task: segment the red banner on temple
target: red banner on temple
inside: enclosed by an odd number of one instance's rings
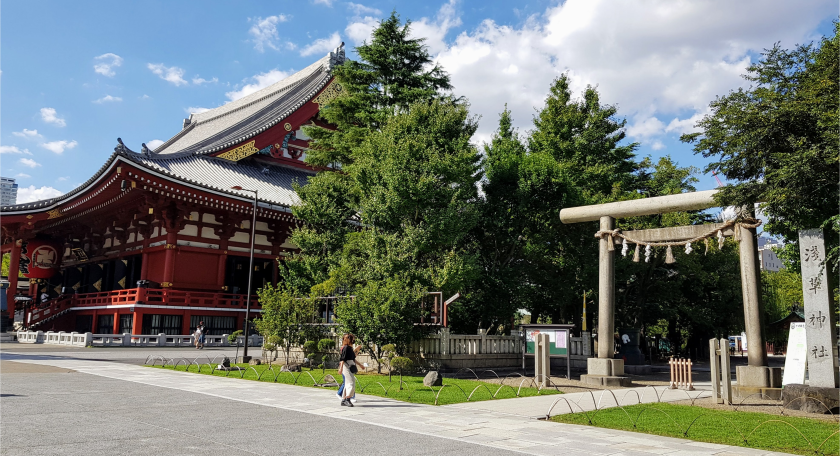
[[[33,240],[24,243],[21,250],[20,266],[19,267],[21,273],[27,278],[40,279],[47,279],[52,277],[59,269],[61,257],[58,244],[40,240]]]

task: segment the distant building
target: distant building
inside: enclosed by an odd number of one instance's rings
[[[17,192],[18,186],[13,178],[0,177],[0,206],[15,205],[17,198]]]
[[[758,247],[760,262],[760,266],[761,270],[775,272],[785,268],[782,262],[777,256],[773,250],[773,248],[782,247],[782,244],[775,240],[763,237],[758,238]]]

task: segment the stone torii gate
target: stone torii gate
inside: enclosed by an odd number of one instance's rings
[[[626,386],[631,383],[629,378],[624,376],[623,360],[614,358],[614,341],[615,283],[614,273],[615,249],[611,243],[618,241],[608,232],[615,232],[615,219],[682,211],[701,210],[719,206],[714,200],[715,190],[709,190],[595,205],[569,208],[560,211],[561,222],[568,224],[600,220],[599,268],[598,358],[588,358],[587,367],[588,373],[582,377],[583,382],[605,386]],[[621,237],[638,241],[637,248],[642,245],[671,242],[686,242],[711,235],[734,236],[739,240],[740,267],[746,331],[748,343],[748,366],[738,366],[736,374],[741,394],[745,395],[771,388],[781,388],[781,369],[768,367],[762,327],[762,314],[760,276],[756,238],[756,225],[728,222],[720,223],[620,232]]]

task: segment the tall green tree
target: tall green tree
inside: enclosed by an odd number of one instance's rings
[[[366,289],[379,290],[396,279],[405,286],[403,302],[416,295],[417,290],[440,291],[449,294],[464,290],[477,275],[476,257],[470,244],[469,233],[478,221],[477,204],[477,182],[480,178],[480,155],[470,141],[477,125],[469,116],[466,106],[445,101],[412,104],[406,112],[394,116],[378,131],[371,133],[357,151],[357,161],[344,169],[358,189],[358,230],[348,235],[342,251],[340,264],[331,270],[331,281],[364,294]]]
[[[639,169],[634,158],[638,143],[622,143],[626,138],[625,126],[626,120],[617,118],[617,106],[601,104],[600,96],[595,87],[587,86],[580,99],[574,99],[570,89],[568,76],[564,74],[553,82],[545,106],[534,118],[534,130],[529,139],[529,150],[533,153],[547,153],[562,165],[574,169],[573,184],[582,190],[595,202],[602,202],[613,198],[613,189],[617,187],[628,190],[633,188],[635,172]]]
[[[763,53],[760,61],[749,66],[744,77],[751,85],[717,98],[710,104],[711,112],[697,123],[702,132],[683,135],[681,140],[694,144],[695,152],[718,160],[707,166],[707,171],[716,171],[736,182],[722,188],[718,196],[720,204],[741,206],[761,202],[761,209],[769,220],[764,229],[770,233],[784,236],[787,241],[796,244],[798,230],[821,227],[833,231],[834,236],[827,236],[834,272],[838,270],[838,235],[840,231],[840,217],[838,211],[840,168],[838,145],[840,141],[840,82],[839,26],[835,20],[833,36],[825,37],[818,43],[798,46],[790,50],[781,48],[778,44]]]
[[[617,118],[617,108],[602,104],[597,89],[588,86],[578,100],[571,92],[566,74],[552,82],[544,107],[534,117],[534,129],[528,137],[522,138],[511,127],[510,113],[506,110],[501,115],[499,129],[485,149],[486,157],[482,222],[474,233],[481,251],[482,277],[476,293],[482,300],[473,302],[465,301],[454,309],[472,315],[484,315],[485,327],[508,324],[514,310],[524,308],[531,312],[533,320],[560,322],[577,321],[583,291],[592,289],[596,280],[597,262],[597,244],[592,234],[598,229],[595,223],[563,225],[557,215],[562,208],[633,197],[639,164],[634,160],[637,144],[625,142],[624,120]]]
[[[288,263],[285,280],[304,291],[329,280],[330,270],[338,268],[348,234],[359,229],[359,183],[343,169],[355,162],[362,144],[373,134],[381,130],[395,114],[406,111],[411,104],[446,98],[443,92],[451,88],[448,75],[431,60],[423,39],[411,38],[411,21],[402,22],[395,11],[374,30],[371,41],[355,48],[360,61],[348,61],[332,70],[336,80],[343,88],[342,94],[321,109],[319,117],[331,127],[306,127],[305,131],[312,138],[306,161],[313,165],[327,168],[308,180],[306,185],[295,187],[301,202],[292,208],[293,215],[304,223],[293,231],[291,241],[301,249]]]
[[[428,101],[442,97],[444,91],[451,89],[449,76],[432,60],[424,43],[426,38],[411,38],[411,21],[402,22],[395,11],[389,17],[381,21],[372,34],[371,43],[366,42],[354,49],[361,60],[357,61],[349,60],[334,69],[332,74],[343,89],[343,95],[336,98],[320,111],[320,117],[335,128],[310,127],[305,131],[312,138],[306,160],[316,166],[348,165],[355,160],[354,151],[364,140],[369,133],[382,127],[389,117],[417,102]]]

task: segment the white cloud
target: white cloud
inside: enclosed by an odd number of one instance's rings
[[[279,39],[279,35],[277,31],[277,24],[288,21],[290,17],[286,15],[280,14],[275,16],[249,18],[249,22],[254,23],[247,33],[253,37],[254,47],[260,52],[264,52],[266,47],[279,51],[278,43]]]
[[[106,95],[106,96],[99,99],[93,101],[93,103],[101,104],[105,103],[114,102],[121,102],[122,98],[109,95]]]
[[[161,78],[177,86],[186,85],[189,83],[183,78],[185,71],[177,66],[167,67],[162,64],[156,64],[148,63],[146,67]]]
[[[667,147],[659,140],[654,140],[650,145],[651,149],[658,151],[663,149]]]
[[[644,139],[660,134],[663,130],[665,126],[660,120],[655,117],[649,117],[642,120],[639,120],[630,125],[626,129],[627,135],[633,138]]]
[[[188,114],[199,114],[210,110],[210,108],[198,107],[189,107],[184,109],[184,111]]]
[[[197,76],[192,79],[192,83],[196,85],[201,85],[207,83],[217,83],[219,79],[215,77],[210,80],[208,80]]]
[[[411,36],[414,38],[426,38],[424,43],[428,48],[430,54],[436,54],[447,49],[448,47],[444,40],[449,30],[462,24],[460,17],[458,17],[455,7],[457,0],[451,0],[442,6],[434,19],[422,18],[418,21],[411,24]]]
[[[26,158],[22,158],[18,160],[19,163],[23,165],[31,168],[35,168],[41,166],[41,164],[32,159]]]
[[[318,39],[301,49],[300,54],[302,56],[308,56],[314,54],[326,54],[338,47],[341,43],[341,39],[338,32],[335,32],[327,38]]]
[[[64,119],[57,116],[57,111],[53,108],[46,107],[40,109],[41,118],[44,122],[55,125],[59,127],[63,127],[67,125]]]
[[[334,2],[334,0],[313,0],[313,3],[316,4],[320,4],[324,5],[328,7],[332,7]]]
[[[357,46],[366,41],[370,42],[373,30],[378,26],[379,20],[373,17],[368,16],[363,18],[356,18],[345,28],[345,32],[347,35],[354,43]]]
[[[158,139],[154,139],[154,140],[149,141],[145,144],[149,149],[153,150],[160,146],[160,145],[164,143],[164,141]]]
[[[37,130],[29,130],[25,128],[22,131],[18,132],[13,132],[12,134],[16,136],[28,139],[38,139],[43,138],[43,136],[39,134]]]
[[[348,2],[347,6],[355,15],[360,16],[367,14],[374,15],[382,15],[382,11],[376,8],[370,7],[358,3]]]
[[[63,176],[65,177],[61,177],[57,178],[57,182],[61,182],[69,180],[69,176]]]
[[[112,68],[121,66],[124,58],[112,53],[107,53],[94,58],[99,61],[99,62],[94,65],[95,72],[111,78],[116,74]]]
[[[16,154],[33,155],[26,149],[20,149],[15,146],[4,146],[0,145],[0,154]]]
[[[226,95],[231,101],[233,101],[248,95],[271,85],[289,76],[291,73],[274,69],[267,72],[256,75],[249,79],[253,80],[253,82],[245,85],[240,89],[235,91],[227,92]]]
[[[150,97],[146,94],[145,94],[138,98],[144,100],[150,99]]]
[[[17,204],[22,204],[54,198],[62,195],[62,192],[52,187],[44,186],[37,188],[33,185],[28,186],[30,187],[19,187],[17,194]]]
[[[570,0],[550,6],[516,26],[500,25],[490,19],[446,42],[443,38],[448,30],[460,23],[453,2],[443,6],[433,21],[424,19],[412,24],[414,37],[425,37],[434,58],[450,74],[455,93],[469,98],[472,111],[483,118],[476,139],[488,139],[497,126],[496,119],[506,103],[512,112],[516,128],[530,128],[534,108],[542,108],[552,80],[565,72],[569,74],[574,95],[578,97],[587,84],[598,87],[602,104],[617,104],[619,117],[633,119],[627,131],[653,141],[665,135],[690,131],[715,97],[745,84],[741,76],[752,61],[751,56],[778,41],[785,47],[812,40],[815,28],[828,18],[836,17],[836,5],[820,1],[788,2],[782,0],[727,2],[650,2],[645,0],[614,2],[603,0]],[[361,21],[353,20],[346,33],[355,41],[359,35],[350,34],[350,28]]]
[[[19,178],[23,179],[24,178],[31,178],[31,176],[27,174],[23,173],[19,173],[15,175],[15,178]]]
[[[72,149],[76,147],[78,143],[74,140],[72,141],[60,140],[58,141],[54,141],[41,144],[41,148],[42,147],[55,153],[59,154],[63,153],[66,149]]]

